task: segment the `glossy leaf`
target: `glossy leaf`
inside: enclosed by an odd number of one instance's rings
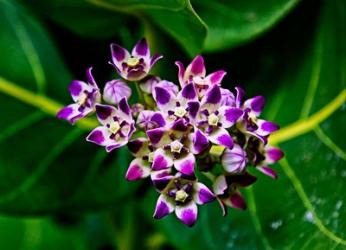
[[[111,204],[131,190],[125,182],[117,183],[117,180],[123,180],[128,160],[128,153],[108,155],[97,147],[85,141],[85,127],[82,122],[79,127],[73,128],[68,124],[58,120],[53,116],[62,105],[52,99],[65,103],[69,102],[66,89],[72,78],[64,66],[47,33],[25,8],[14,2],[0,1],[0,32],[2,36],[0,40],[0,50],[3,58],[8,60],[0,60],[0,103],[1,107],[0,160],[0,209],[1,213],[22,214],[34,214],[60,211],[64,209],[80,210],[103,207]]]
[[[222,50],[222,49],[234,47],[253,39],[264,32],[269,29],[282,19],[296,4],[299,0],[283,0],[261,1],[251,0],[253,1],[227,1],[217,0],[213,1],[203,0],[196,0],[192,2],[195,7],[197,12],[206,23],[208,27],[208,34],[204,46],[204,50],[209,52]]]
[[[72,0],[68,1],[64,0],[63,1],[59,0],[45,1],[31,0],[25,2],[28,4],[34,9],[45,15],[45,17],[50,19],[65,27],[79,35],[84,37],[99,38],[108,38],[113,37],[123,30],[122,28],[131,21],[130,17],[120,13],[114,14],[114,12],[106,9],[96,8],[91,4],[86,1],[80,0]],[[39,4],[40,8],[36,8]]]

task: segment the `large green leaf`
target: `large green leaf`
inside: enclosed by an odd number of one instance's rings
[[[284,63],[284,68],[281,63],[280,83],[274,78],[277,87],[266,108],[265,118],[277,121],[284,127],[271,137],[270,144],[279,145],[287,156],[275,167],[281,177],[276,181],[261,175],[256,185],[244,191],[248,204],[247,212],[230,211],[229,217],[221,218],[219,209],[216,204],[199,208],[199,220],[193,229],[187,229],[172,216],[157,223],[158,227],[178,249],[271,249],[346,249],[346,224],[343,219],[346,215],[346,199],[344,194],[346,190],[346,148],[344,136],[345,132],[346,70],[345,24],[346,18],[344,1],[325,1],[312,43],[302,43],[305,48],[303,53],[296,53]],[[157,196],[147,198],[153,203]]]
[[[118,0],[92,0],[86,1],[80,0],[66,1],[55,0],[46,2],[41,6],[40,11],[44,13],[50,18],[74,31],[79,34],[92,37],[110,37],[115,35],[126,36],[130,34],[129,30],[124,29],[124,25],[131,25],[133,29],[138,29],[138,26],[144,25],[145,29],[144,33],[150,41],[151,39],[150,30],[159,28],[163,30],[173,37],[191,57],[200,52],[203,46],[207,31],[207,29],[204,23],[195,12],[191,5],[189,0],[146,0],[142,1],[134,0],[130,1]],[[36,6],[37,0],[29,0],[32,7]],[[138,23],[134,22],[131,17],[137,19]]]
[[[95,5],[101,7],[135,16],[142,22],[145,24],[149,20],[154,23],[155,27],[159,27],[165,31],[178,41],[190,56],[193,56],[201,51],[206,36],[207,30],[206,26],[194,10],[189,0],[172,0],[168,1],[164,0],[155,1],[153,0],[137,1],[109,0],[111,1],[97,0],[91,0],[90,3]]]
[[[238,0],[234,1],[214,0],[216,1],[200,0],[196,0],[192,2],[197,12],[206,23],[208,27],[208,32],[204,47],[205,51],[216,51],[236,46],[255,38],[256,37],[273,26],[295,6],[298,0],[282,0],[260,1],[253,0],[249,1],[244,1]]]
[[[113,37],[124,30],[124,26],[128,23],[132,21],[129,16],[119,13],[115,13],[112,11],[106,9],[96,8],[85,0],[55,0],[49,1],[30,0],[24,2],[30,5],[33,9],[38,11],[54,21],[79,35],[84,37],[101,38],[108,38]],[[35,7],[39,5],[39,8]]]
[[[126,151],[121,152],[118,157],[116,154],[107,155],[103,150],[85,141],[85,129],[96,123],[91,120],[80,124],[75,128],[54,118],[55,114],[61,106],[55,99],[65,103],[69,102],[66,88],[72,78],[64,66],[47,33],[35,19],[31,17],[29,12],[15,2],[0,1],[0,31],[1,35],[0,46],[2,57],[0,61],[0,103],[1,107],[0,142],[0,212],[28,214],[59,211],[63,209],[79,210],[106,206],[114,203],[120,197],[133,190],[133,184],[129,189],[123,180],[124,172],[129,159]]]

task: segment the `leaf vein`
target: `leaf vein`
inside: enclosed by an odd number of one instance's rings
[[[321,220],[317,215],[310,200],[307,195],[304,189],[302,184],[296,175],[293,169],[288,162],[286,158],[283,158],[279,163],[286,175],[290,180],[297,193],[303,204],[308,211],[312,213],[316,227],[325,235],[332,240],[336,242],[346,246],[346,240],[341,238],[331,231],[325,226]]]
[[[39,121],[45,117],[45,114],[40,111],[36,111],[36,112],[30,114],[8,127],[2,130],[1,134],[0,135],[0,143],[9,137],[14,135],[18,132],[22,130]]]
[[[263,233],[259,219],[257,215],[257,210],[256,206],[255,199],[252,186],[246,189],[248,196],[248,205],[250,213],[253,223],[255,230],[262,242],[265,249],[269,250],[273,249],[272,248],[269,243],[267,238],[266,237]]]
[[[8,11],[5,11],[7,19],[12,27],[14,32],[18,39],[18,41],[23,50],[24,53],[31,67],[37,86],[38,93],[44,93],[45,89],[46,80],[44,71],[39,57],[29,36],[23,24],[19,19],[18,14],[14,12],[9,14]]]
[[[314,130],[315,133],[319,139],[321,141],[330,149],[337,155],[344,160],[346,160],[346,153],[334,142],[333,142],[331,138],[326,135],[320,127],[321,126],[317,126]]]
[[[14,189],[13,189],[7,193],[0,196],[0,204],[8,203],[10,201],[14,199],[27,190],[33,186],[36,182],[44,173],[50,165],[64,150],[68,146],[73,143],[73,141],[79,137],[82,133],[82,131],[78,129],[75,129],[70,132],[55,145],[52,149],[41,162],[31,175],[30,175],[23,181]]]
[[[281,129],[277,132],[272,134],[269,140],[270,144],[276,144],[291,139],[308,132],[315,128],[316,126],[325,120],[338,109],[343,105],[346,100],[346,89],[343,89],[340,94],[325,106],[321,109],[312,115],[308,118],[303,120],[299,120]]]

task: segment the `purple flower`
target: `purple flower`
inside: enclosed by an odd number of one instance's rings
[[[158,199],[153,217],[156,219],[160,219],[173,212],[174,210],[178,219],[186,225],[190,227],[194,225],[197,219],[198,211],[197,204],[200,205],[213,201],[215,199],[215,195],[203,184],[195,180],[191,180],[183,178],[180,174],[177,174],[170,182],[166,188],[162,192]]]
[[[75,103],[69,105],[61,109],[57,114],[57,118],[66,120],[73,124],[78,120],[94,112],[95,110],[95,104],[101,100],[99,89],[92,75],[92,69],[91,67],[87,69],[86,74],[87,78],[87,82],[76,80],[72,81],[72,82],[69,86],[69,90],[71,94],[72,98]]]
[[[172,170],[171,168],[172,164],[169,158],[160,158],[159,155],[165,153],[160,149],[154,148],[146,138],[138,138],[128,143],[128,147],[129,149],[135,157],[130,164],[126,174],[126,180],[132,181],[142,179],[150,176],[151,179],[155,187],[159,190],[163,190],[172,178],[171,174]]]
[[[153,90],[156,84],[160,82],[162,80],[159,77],[155,76],[151,76],[148,78],[143,79],[143,81],[139,83],[140,88],[144,93],[151,94],[153,93]]]
[[[105,147],[106,151],[109,152],[115,149],[126,145],[129,139],[132,135],[135,130],[134,121],[132,117],[130,108],[125,97],[119,101],[118,109],[112,106],[97,104],[96,107],[96,114],[99,121],[102,125],[96,128],[87,136],[87,140],[94,143]]]
[[[233,126],[242,116],[243,112],[240,108],[222,105],[222,99],[221,88],[217,85],[213,85],[211,88],[210,87],[201,101],[201,106],[199,110],[198,117],[197,128],[203,131],[211,142],[215,144],[223,146],[229,148],[233,148],[233,140],[229,132],[227,129]]]
[[[219,85],[226,74],[226,72],[222,70],[217,71],[210,74],[206,76],[206,71],[203,57],[199,55],[193,59],[193,61],[187,66],[186,71],[184,66],[181,62],[177,61],[176,64],[179,70],[178,74],[179,82],[182,87],[191,82],[195,84],[199,94],[202,96],[208,88],[214,85]]]
[[[277,173],[271,168],[267,166],[275,163],[284,157],[284,153],[278,148],[266,145],[263,149],[263,156],[257,158],[261,159],[263,159],[256,164],[256,169],[263,173],[264,174],[274,179],[277,179],[278,177]]]
[[[246,153],[243,149],[242,147],[235,143],[232,149],[225,149],[225,150],[222,156],[221,162],[224,169],[227,173],[240,173],[245,169],[247,162],[247,157]]]
[[[148,74],[150,70],[157,61],[163,57],[160,55],[156,55],[151,57],[148,45],[145,39],[141,39],[143,40],[138,41],[132,50],[131,54],[124,48],[116,44],[111,44],[112,61],[111,65],[113,65],[119,74],[125,79],[132,81],[137,81],[143,79]]]
[[[132,92],[130,86],[129,88],[127,84],[120,80],[113,80],[106,83],[104,89],[103,94],[103,98],[106,102],[117,105],[122,98],[124,97],[127,99],[130,97]]]
[[[258,179],[254,176],[246,172],[238,175],[221,175],[217,177],[214,181],[213,186],[213,190],[215,194],[223,212],[223,216],[227,214],[227,206],[229,206],[237,209],[246,210],[246,203],[242,195],[239,190],[241,188],[247,187],[253,184],[257,180]]]
[[[230,106],[235,107],[235,97],[234,95],[230,90],[223,88],[220,87],[221,93],[221,101],[220,105],[223,106]]]
[[[240,129],[243,133],[254,136],[258,138],[263,141],[263,143],[267,144],[267,137],[272,133],[279,129],[279,126],[272,122],[257,118],[261,115],[261,113],[265,103],[265,98],[262,96],[256,96],[247,100],[243,102],[244,95],[244,91],[240,87],[236,87],[237,93],[235,103],[237,108],[243,108],[244,114],[242,118],[242,122],[237,125],[238,129]]]
[[[156,98],[155,93],[155,88],[158,87],[163,88],[169,92],[173,95],[177,95],[178,91],[178,86],[175,84],[166,80],[161,80],[159,77],[153,76],[151,77],[143,82],[142,81],[139,85],[142,91],[147,94],[154,95],[154,98]]]
[[[167,83],[163,86],[159,85],[155,86],[153,96],[156,102],[158,108],[164,116],[167,121],[171,123],[181,119],[188,123],[192,122],[196,118],[200,105],[196,89],[193,83],[185,85],[179,93],[176,93],[173,88],[166,87]]]
[[[144,130],[144,131],[160,127],[165,127],[166,125],[166,121],[163,116],[160,112],[156,112],[151,110],[144,110],[140,112],[137,119],[137,123],[138,127]]]
[[[147,135],[151,143],[154,147],[158,148],[155,152],[153,156],[153,160],[152,169],[159,169],[166,168],[174,166],[176,170],[185,175],[193,176],[194,174],[195,163],[196,161],[189,138],[190,134],[190,130],[175,130],[163,128],[155,128],[157,129],[148,130]],[[181,124],[177,125],[179,129],[186,125]]]

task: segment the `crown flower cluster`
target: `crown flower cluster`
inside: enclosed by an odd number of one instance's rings
[[[86,82],[75,80],[68,87],[74,102],[58,111],[57,117],[69,121],[72,125],[78,120],[95,113],[100,125],[89,133],[86,140],[101,146],[108,152],[124,146],[128,147],[134,158],[128,168],[125,178],[129,181],[133,181],[148,178],[159,195],[153,217],[159,219],[174,212],[178,219],[188,226],[194,226],[198,216],[198,206],[215,201],[220,204],[224,216],[228,207],[246,210],[246,203],[241,193],[241,189],[252,185],[258,178],[248,172],[251,168],[275,179],[277,178],[276,172],[268,166],[283,158],[283,153],[280,149],[268,145],[268,136],[279,128],[275,123],[259,118],[265,103],[265,98],[259,95],[246,100],[243,88],[236,87],[234,93],[220,85],[227,72],[221,70],[207,74],[203,57],[198,54],[186,68],[180,61],[175,63],[178,68],[178,85],[174,83],[149,74],[152,67],[163,56],[157,55],[151,56],[146,40],[142,39],[134,47],[131,53],[117,44],[111,44],[111,64],[121,78],[106,82],[102,94],[92,75],[90,67],[87,71]],[[135,84],[140,101],[130,106],[128,101],[131,97],[131,84]]]

